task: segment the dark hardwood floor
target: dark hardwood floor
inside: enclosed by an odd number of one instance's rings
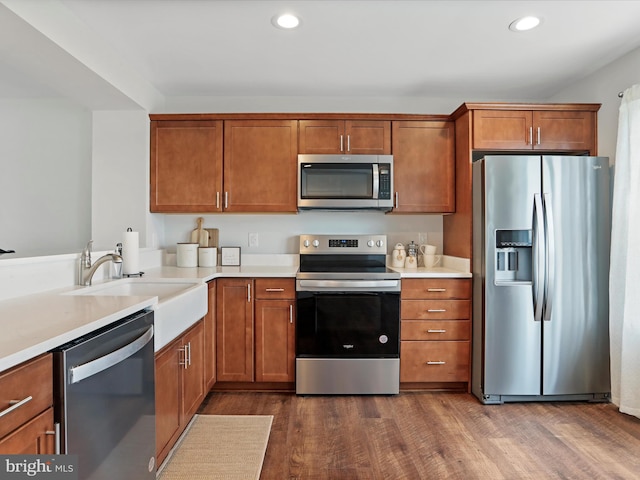
[[[640,419],[622,414],[611,404],[567,403],[525,403],[483,406],[472,395],[455,393],[405,393],[395,396],[299,396],[289,393],[230,393],[214,392],[209,394],[198,412],[202,414],[244,414],[273,415],[274,419],[260,480],[441,479],[502,479],[509,480],[532,479],[640,479]]]

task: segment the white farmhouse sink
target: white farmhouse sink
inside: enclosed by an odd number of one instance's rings
[[[204,316],[208,309],[208,290],[206,284],[198,281],[189,281],[170,279],[135,279],[131,278],[113,281],[86,287],[82,287],[63,294],[67,295],[100,296],[127,296],[158,297],[158,303],[153,307],[154,313],[155,335],[155,351],[159,350]]]

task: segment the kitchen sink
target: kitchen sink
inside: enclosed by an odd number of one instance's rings
[[[86,287],[82,287],[63,293],[67,295],[98,296],[125,296],[158,297],[158,303],[153,306],[155,330],[155,351],[157,351],[207,314],[208,304],[208,291],[206,283],[198,281],[180,281],[164,279],[153,279],[155,280],[131,278],[113,281]]]

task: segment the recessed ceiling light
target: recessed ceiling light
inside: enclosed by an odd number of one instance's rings
[[[509,29],[515,32],[520,32],[530,30],[538,26],[542,22],[538,17],[530,16],[526,16],[513,21],[509,26]]]
[[[283,14],[281,15],[277,15],[272,18],[272,24],[277,27],[283,29],[293,29],[299,26],[301,20],[296,16],[292,14]]]

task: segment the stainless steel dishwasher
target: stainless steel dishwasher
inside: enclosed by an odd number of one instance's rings
[[[82,480],[133,480],[156,479],[155,457],[154,328],[152,311],[141,311],[94,332],[66,344],[54,350],[54,365],[55,421],[60,424],[60,453],[78,455],[78,478]]]

